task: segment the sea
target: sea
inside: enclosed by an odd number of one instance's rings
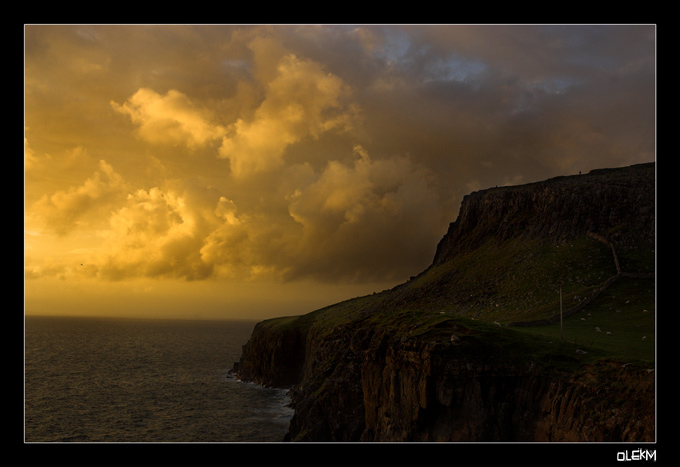
[[[242,346],[247,342],[255,325],[253,321],[155,320],[104,318],[26,316],[24,322],[24,443],[278,443],[283,441],[293,414],[286,389],[266,388],[237,379],[228,372],[240,358]]]

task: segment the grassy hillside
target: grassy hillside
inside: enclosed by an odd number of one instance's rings
[[[565,342],[572,343],[581,349],[617,359],[626,360],[638,360],[651,363],[655,361],[655,285],[653,279],[639,279],[623,278],[616,282],[588,306],[581,311],[564,319],[563,336]],[[560,324],[556,323],[548,326],[517,328],[529,334],[548,338],[557,341],[562,335]]]
[[[543,183],[505,189],[487,190],[470,198],[461,210],[461,223],[446,235],[439,247],[449,249],[424,272],[393,289],[339,303],[303,316],[273,320],[271,325],[314,328],[317,336],[329,335],[339,327],[364,322],[393,329],[404,336],[430,338],[448,333],[447,326],[475,329],[502,342],[516,342],[518,348],[528,349],[533,344],[537,353],[550,349],[572,355],[577,352],[585,360],[606,358],[639,361],[648,366],[655,361],[656,302],[654,224],[654,166],[649,164],[627,168],[596,171],[587,177],[562,177]],[[536,226],[559,226],[558,235],[522,235],[526,231],[542,232]],[[518,328],[517,323],[544,321],[556,317],[551,324]],[[588,223],[599,228],[597,238],[580,227]],[[527,202],[534,210],[533,219],[525,219]],[[612,249],[604,240],[612,238],[621,275]],[[562,328],[559,318],[561,309],[565,315]],[[628,272],[650,278],[628,277]]]
[[[565,311],[582,303],[603,286],[616,272],[611,249],[597,240],[585,237],[560,245],[548,243],[512,240],[499,245],[489,244],[435,267],[393,289],[339,303],[302,316],[272,320],[272,324],[308,328],[313,326],[321,335],[330,334],[339,327],[364,322],[391,328],[405,336],[432,339],[438,334],[451,336],[442,323],[459,323],[463,328],[481,330],[491,340],[515,342],[515,350],[535,345],[534,353],[548,349],[573,356],[576,350],[588,352],[581,355],[582,360],[609,358],[652,364],[655,360],[655,279],[620,277],[581,310],[563,319],[563,331],[558,319],[554,324],[528,327],[510,327],[508,323],[550,318],[560,312],[560,287],[562,291],[562,306]],[[654,252],[650,249],[646,252],[638,250],[620,256],[621,265],[632,266],[634,258],[636,270],[654,270]]]

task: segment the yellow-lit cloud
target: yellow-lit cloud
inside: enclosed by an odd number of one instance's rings
[[[374,279],[373,275],[405,275],[413,258],[409,251],[428,259],[432,240],[426,233],[442,223],[442,215],[431,172],[404,157],[394,157],[373,161],[363,147],[355,146],[355,160],[350,164],[332,160],[308,185],[296,190],[291,196],[290,214],[303,228],[304,233],[293,269],[288,272],[289,276],[313,276],[326,278],[343,277],[347,279],[366,280]],[[387,263],[384,261],[390,251],[399,253],[401,259]],[[357,262],[359,258],[373,264],[373,268],[365,269]]]
[[[25,170],[30,170],[34,166],[35,162],[35,158],[34,151],[30,148],[29,143],[27,138],[25,136],[24,141],[24,166]]]
[[[349,129],[356,117],[354,108],[344,101],[349,91],[340,78],[325,71],[319,63],[298,58],[291,54],[283,57],[277,66],[275,77],[266,84],[266,97],[257,109],[252,120],[247,121],[240,119],[231,126],[229,134],[224,138],[219,152],[220,157],[230,159],[232,172],[238,176],[279,167],[283,164],[283,154],[287,147],[306,138],[317,138],[324,132],[335,129]]]
[[[140,190],[128,196],[126,205],[113,213],[110,219],[110,229],[104,233],[106,237],[94,260],[98,267],[97,274],[103,278],[120,279],[135,277],[168,277],[205,278],[210,274],[197,257],[197,252],[200,247],[204,220],[200,218],[201,214],[188,202],[184,193],[154,188],[147,190]]]
[[[99,215],[107,208],[114,205],[125,196],[126,186],[121,176],[117,174],[111,165],[102,160],[97,171],[81,185],[58,191],[51,195],[43,195],[41,199],[33,205],[33,214],[44,219],[47,228],[61,235],[65,235],[83,223],[87,224],[88,214]]]
[[[28,296],[38,296],[48,282],[51,294],[85,287],[95,297],[95,284],[105,284],[114,296],[126,290],[169,290],[181,280],[183,292],[213,287],[211,297],[224,297],[222,286],[242,296],[247,287],[263,297],[272,284],[362,284],[367,293],[379,285],[394,285],[428,266],[449,223],[455,220],[462,196],[475,189],[534,181],[565,174],[654,160],[655,140],[654,27],[646,27],[314,26],[130,26],[28,25],[25,40],[25,272]]]
[[[188,97],[177,90],[171,89],[163,96],[148,88],[141,88],[124,103],[120,104],[112,101],[111,105],[116,111],[129,116],[132,122],[138,126],[138,133],[141,138],[153,143],[182,144],[192,148],[206,144],[223,136],[225,131],[223,127],[212,123],[212,117],[209,110],[194,105]]]
[[[106,162],[101,161],[99,170],[82,184],[41,199],[33,208],[33,216],[42,217],[61,236],[79,227],[79,219],[92,220],[96,210],[106,207],[106,224],[100,219],[94,234],[100,239],[99,247],[79,251],[76,262],[85,264],[71,273],[108,280],[139,278],[174,278],[197,280],[212,277],[251,279],[260,277],[277,278],[315,278],[327,281],[343,277],[347,280],[374,279],[378,276],[407,274],[414,256],[432,249],[432,231],[443,221],[433,184],[433,174],[402,156],[373,161],[363,147],[355,146],[353,162],[331,161],[318,173],[309,164],[293,165],[287,171],[286,182],[269,194],[284,196],[277,202],[281,209],[279,213],[266,206],[251,206],[250,211],[241,213],[236,203],[218,190],[204,187],[180,179],[167,181],[164,186],[130,191],[131,186]],[[60,271],[55,263],[30,268],[30,277]],[[383,261],[389,250],[403,250],[399,261]],[[369,257],[375,258],[368,268],[362,264]],[[416,215],[419,223],[411,221]]]

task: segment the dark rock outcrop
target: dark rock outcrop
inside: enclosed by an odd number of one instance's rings
[[[425,345],[413,343],[387,346],[384,353],[375,353],[363,363],[362,374],[365,416],[365,429],[360,439],[364,441],[552,441],[652,441],[654,421],[654,398],[647,398],[653,385],[653,376],[644,370],[616,371],[619,379],[629,378],[631,398],[624,398],[612,381],[600,381],[596,384],[589,380],[590,374],[570,375],[540,367],[535,360],[515,361],[499,355],[491,357],[486,351],[482,361],[459,347],[467,343],[449,344],[431,342]],[[618,406],[601,402],[612,396],[618,399]]]
[[[243,358],[235,364],[232,373],[236,373],[243,379],[248,380],[267,387],[287,387],[299,382],[302,375],[302,366],[305,359],[305,337],[304,330],[296,327],[281,327],[273,325],[271,320],[257,323],[247,344],[243,346]]]
[[[655,234],[655,164],[649,163],[618,169],[599,169],[583,175],[556,178],[532,184],[510,187],[504,187],[475,192],[464,197],[457,220],[450,225],[447,233],[438,245],[433,265],[441,264],[449,260],[461,251],[473,249],[491,238],[495,242],[500,243],[511,238],[536,239],[546,239],[556,242],[564,242],[591,232],[597,234],[608,232],[608,237],[616,242],[619,249],[633,248],[642,241],[653,243]]]
[[[464,199],[459,216],[439,244],[429,280],[428,271],[409,283],[381,293],[344,302],[306,315],[259,322],[234,369],[239,377],[266,385],[289,387],[295,413],[286,439],[290,441],[550,441],[647,442],[655,440],[655,372],[645,366],[608,359],[584,362],[578,355],[555,352],[545,343],[528,343],[508,333],[520,332],[458,319],[440,311],[422,310],[429,297],[436,294],[448,277],[434,270],[462,253],[468,254],[489,241],[500,244],[511,239],[542,239],[556,243],[589,234],[610,240],[621,250],[653,247],[655,236],[654,163],[625,168],[596,171],[584,176],[562,177],[535,184],[473,193]]]
[[[654,374],[646,369],[612,361],[600,363],[607,368],[587,368],[575,373],[559,369],[561,362],[540,361],[500,345],[482,344],[472,330],[454,325],[446,329],[445,338],[412,339],[383,327],[343,326],[319,341],[311,329],[306,341],[312,346],[300,378],[290,391],[295,410],[287,440],[298,441],[422,442],[426,441],[609,442],[648,442],[654,440]],[[258,381],[275,381],[277,373],[267,362],[258,374]],[[257,360],[264,349],[252,345],[246,349],[242,360]],[[255,343],[268,338],[267,331],[261,328],[254,332]],[[286,351],[279,347],[274,353]]]

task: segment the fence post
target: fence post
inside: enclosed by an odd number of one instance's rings
[[[563,341],[563,315],[562,296],[562,290],[561,286],[559,290],[560,298],[560,314],[561,334],[561,341]]]

